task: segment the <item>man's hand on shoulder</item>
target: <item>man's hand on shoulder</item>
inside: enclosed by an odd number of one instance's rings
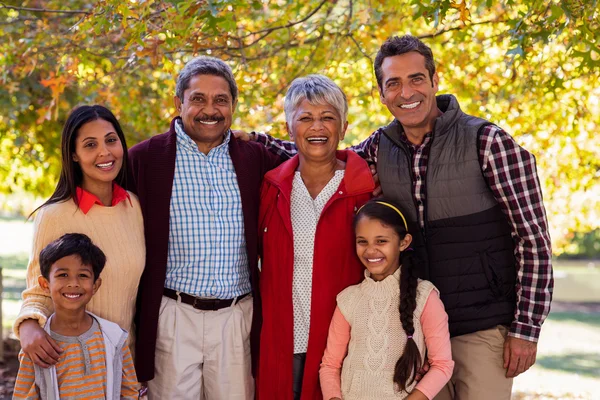
[[[523,339],[507,336],[504,345],[504,366],[507,370],[506,375],[507,378],[513,378],[526,371],[535,363],[537,351],[537,343],[535,342]]]
[[[375,184],[375,188],[373,192],[372,193],[373,197],[380,197],[382,194],[382,190],[381,188],[379,179],[375,164],[370,164],[369,167]]]
[[[232,130],[232,133],[236,139],[239,139],[245,141],[255,141],[256,137],[256,133],[254,132],[249,132],[249,133],[243,130]]]

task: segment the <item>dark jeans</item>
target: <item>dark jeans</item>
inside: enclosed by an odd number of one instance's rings
[[[294,400],[299,400],[301,396],[301,391],[302,387],[303,377],[306,355],[306,353],[298,353],[293,355],[293,390]]]

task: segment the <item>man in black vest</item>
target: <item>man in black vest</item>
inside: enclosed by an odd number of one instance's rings
[[[381,99],[395,118],[390,124],[379,129],[353,149],[368,161],[376,164],[383,193],[401,205],[412,228],[415,249],[427,261],[420,277],[430,280],[438,287],[448,315],[455,368],[451,381],[435,399],[510,399],[513,378],[534,365],[541,326],[549,312],[553,287],[550,238],[534,156],[517,144],[511,136],[490,122],[463,113],[454,95],[436,95],[439,82],[431,49],[414,36],[390,37],[380,48],[375,61],[375,71]],[[281,156],[291,156],[296,153],[293,144],[276,140],[264,134],[252,134],[253,138]]]
[[[453,95],[437,95],[438,79],[431,49],[416,38],[408,35],[388,39],[379,50],[375,62],[375,70],[381,99],[396,120],[374,133],[366,147],[362,146],[363,154],[374,156],[384,194],[401,204],[419,234],[416,241],[428,267],[421,275],[435,284],[439,289],[449,317],[453,357],[456,364],[452,380],[436,399],[510,399],[512,379],[534,364],[541,325],[549,312],[553,286],[550,238],[534,156],[518,145],[510,135],[487,121],[463,113]]]

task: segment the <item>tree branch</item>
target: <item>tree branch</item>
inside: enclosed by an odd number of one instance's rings
[[[294,76],[279,89],[273,98],[277,98],[288,86],[291,82],[302,74],[310,64],[312,61],[316,53],[320,46],[323,35],[322,35],[317,38],[316,43],[311,53],[307,62],[303,64],[302,68],[299,69]]]
[[[239,49],[242,61],[243,64],[247,64],[246,56],[244,50],[244,43],[242,39],[238,37],[238,41]],[[238,27],[238,23],[235,11],[233,14],[233,18],[236,25],[236,28],[239,29]]]
[[[471,24],[464,26],[466,25],[457,26],[445,29],[442,29],[432,34],[421,35],[417,37],[420,39],[423,39],[432,38],[445,33],[452,31],[458,30],[472,26],[487,24],[493,23],[497,23],[506,22],[505,20],[493,19],[489,20],[472,23]]]
[[[277,30],[282,29],[286,29],[290,30],[293,26],[306,21],[318,11],[328,0],[324,0],[319,6],[303,19],[299,21],[287,24],[287,25],[251,32],[250,33],[240,37],[238,37],[231,35],[230,38],[235,41],[239,43],[243,44],[243,39],[256,34],[263,33],[259,37],[255,39],[251,42],[242,46],[245,48],[253,47],[253,46],[258,43]],[[329,16],[333,8],[334,7],[330,7],[327,12],[327,16]]]
[[[351,23],[352,17],[353,19],[353,0],[349,0],[348,8],[349,12],[348,18],[347,19],[345,28],[349,30],[349,27]]]
[[[10,9],[19,11],[32,12],[54,13],[73,14],[91,14],[91,11],[79,10],[57,10],[53,9],[33,8],[22,7],[10,6],[0,2],[0,9]]]
[[[357,42],[352,33],[348,33],[347,36],[350,37],[350,38],[357,48],[362,55],[369,60],[369,61],[372,67],[374,65],[372,58],[361,48],[359,43]]]
[[[309,19],[321,9],[329,0],[322,0],[320,4],[313,10],[302,19],[297,21],[291,22],[285,25],[281,25],[256,31],[255,32],[251,32],[240,38],[243,39],[249,37],[253,35],[267,33],[262,38],[273,32],[277,30],[284,29],[300,24],[307,21]]]

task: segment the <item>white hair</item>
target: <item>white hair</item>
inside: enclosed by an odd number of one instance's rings
[[[287,123],[291,128],[293,115],[301,102],[307,100],[312,105],[330,105],[337,110],[341,118],[342,126],[347,119],[348,109],[347,98],[342,90],[330,79],[322,75],[317,74],[313,74],[305,77],[295,79],[291,84],[285,96],[284,105],[284,109]]]

